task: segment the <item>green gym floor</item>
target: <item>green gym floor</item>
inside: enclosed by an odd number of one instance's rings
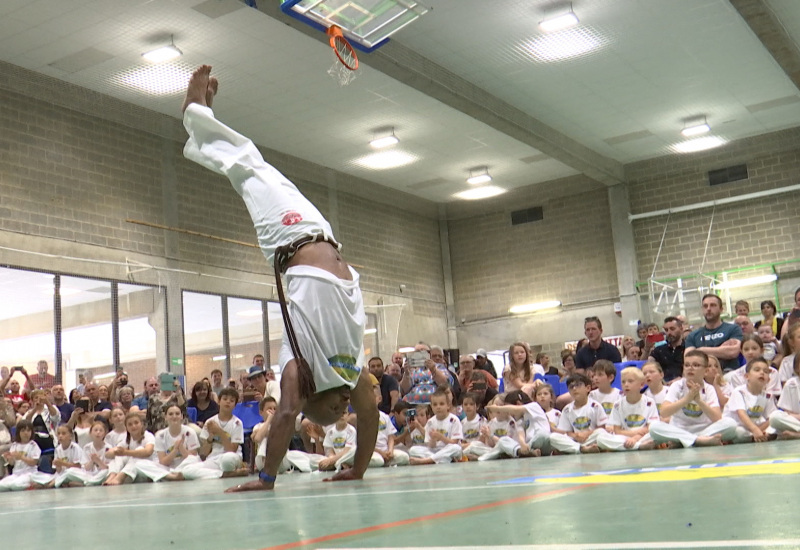
[[[124,487],[47,490],[0,494],[0,539],[5,549],[84,548],[201,550],[319,548],[449,548],[501,547],[518,549],[759,548],[800,548],[800,525],[797,496],[800,490],[800,441],[712,448],[590,455],[370,470],[362,482],[323,483],[321,474],[280,475],[275,493],[223,494],[223,489],[242,480],[229,480],[129,485]]]

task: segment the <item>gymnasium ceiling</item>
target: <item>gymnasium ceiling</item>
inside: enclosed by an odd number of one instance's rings
[[[372,54],[362,54],[358,79],[342,88],[327,73],[333,58],[324,35],[282,15],[277,0],[257,0],[255,9],[238,0],[3,0],[0,4],[0,60],[178,118],[182,92],[155,95],[136,89],[136,70],[185,72],[202,63],[212,64],[222,84],[215,107],[218,117],[264,146],[437,202],[453,201],[453,194],[471,187],[465,182],[470,168],[487,165],[496,185],[507,189],[538,184],[581,173],[609,186],[623,180],[626,163],[672,154],[686,120],[705,115],[713,135],[729,141],[800,125],[800,3],[795,0],[573,0],[580,25],[548,36],[537,27],[554,2],[542,0],[426,0],[432,11],[396,34],[389,44]],[[399,168],[377,170],[364,167],[358,161],[374,151],[368,145],[374,129],[391,125],[401,141],[396,147],[415,161]],[[139,54],[167,43],[171,34],[184,55],[174,62],[152,67]],[[548,54],[565,55],[561,47],[590,50],[561,60],[547,59]]]

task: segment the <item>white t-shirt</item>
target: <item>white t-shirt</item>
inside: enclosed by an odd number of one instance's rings
[[[723,411],[723,415],[732,418],[738,425],[743,426],[737,411],[744,410],[749,418],[756,424],[763,423],[771,414],[777,410],[774,403],[773,397],[765,391],[758,395],[754,395],[748,390],[746,384],[733,389],[730,398]]]
[[[765,389],[766,392],[776,397],[780,395],[782,390],[780,372],[776,369],[770,366],[770,376],[769,381]],[[734,389],[746,384],[746,365],[743,366],[724,375],[724,377]]]
[[[516,440],[517,432],[516,421],[512,418],[504,421],[494,418],[489,421],[489,429],[492,436],[500,438],[506,436]]]
[[[397,431],[388,415],[382,411],[379,411],[379,418],[378,431],[375,448],[377,450],[384,451],[388,451],[388,445],[389,437],[393,436]]]
[[[632,404],[624,396],[615,403],[608,421],[608,426],[617,426],[625,430],[641,428],[659,420],[659,415],[655,400],[649,396],[642,395],[638,402]]]
[[[672,425],[686,430],[696,434],[712,424],[712,420],[705,414],[698,404],[694,402],[690,402],[672,415],[670,422]],[[686,383],[686,379],[680,379],[672,384],[669,388],[665,401],[672,403],[676,402],[683,398],[689,391]],[[715,407],[719,408],[719,401],[714,387],[704,381],[700,394],[700,398],[711,407]]]
[[[231,443],[236,444],[238,449],[236,451],[241,457],[242,453],[241,446],[244,442],[244,429],[241,420],[235,416],[226,421],[220,421],[219,415],[215,415],[206,421],[200,435],[200,440],[208,440],[210,434],[207,429],[208,423],[213,421],[219,425],[230,437]],[[206,459],[221,455],[226,452],[224,447],[216,436],[212,444],[212,450]]]
[[[157,455],[155,449],[155,438],[153,434],[149,431],[145,431],[143,437],[141,441],[134,441],[132,437],[130,441],[127,445],[128,450],[136,450],[142,448],[144,448],[148,445],[152,444],[154,448],[152,454],[148,457],[141,460],[146,460],[157,461]]]
[[[606,415],[610,415],[614,405],[620,398],[622,394],[619,389],[612,387],[610,393],[603,393],[598,389],[592,390],[589,395],[590,398],[595,400],[602,406]]]
[[[337,453],[346,447],[356,447],[356,429],[348,423],[344,430],[338,430],[335,425],[327,429],[323,444],[326,453],[332,451]]]
[[[781,409],[785,411],[800,414],[800,379],[796,377],[793,377],[788,380],[784,386],[777,405]]]
[[[788,381],[795,376],[793,366],[795,355],[794,353],[783,358],[779,368],[780,380],[784,384]]]
[[[654,394],[650,387],[645,391],[644,395],[653,399],[660,414],[660,412],[662,403],[665,401],[668,391],[668,387],[662,384],[662,390]]]
[[[540,364],[536,363],[532,363],[532,375],[534,375],[538,374],[542,376],[545,376],[545,372],[544,367]]]
[[[550,410],[545,413],[548,420],[552,429],[557,427],[559,421],[562,414],[561,411],[555,408],[551,408]]]
[[[76,442],[71,442],[69,446],[65,449],[63,447],[60,443],[57,444],[55,449],[54,456],[55,459],[65,459],[71,463],[76,463],[82,466],[87,461],[84,453],[80,446]],[[58,467],[57,472],[63,472],[66,468],[62,467]]]
[[[82,428],[76,426],[73,431],[74,432],[74,436],[77,441],[78,445],[82,447],[91,442],[90,427],[86,428]],[[126,444],[124,438],[122,445]],[[125,435],[127,436],[127,432]]]
[[[423,445],[425,441],[425,436],[424,432],[418,429],[414,429],[411,433],[411,442],[412,446],[415,445]]]
[[[187,426],[181,426],[178,437],[173,437],[170,432],[168,427],[158,431],[155,435],[155,449],[156,453],[160,452],[168,454],[172,451],[181,437],[184,437],[184,444],[187,451],[199,449],[200,445],[195,431]],[[169,467],[176,468],[185,460],[185,456],[176,455]]]
[[[287,291],[288,309],[302,354],[312,368],[317,392],[345,385],[354,388],[365,360],[363,345],[363,336],[366,319],[361,291],[359,287],[359,274],[350,266],[352,281],[343,280],[325,270],[305,265],[299,265],[288,268],[284,277]],[[293,357],[285,331],[280,353],[281,370]]]
[[[480,436],[480,430],[482,426],[486,424],[486,420],[481,416],[476,414],[472,420],[466,419],[461,421],[462,424],[463,440],[467,442],[477,441]]]
[[[590,397],[586,404],[581,407],[576,408],[575,403],[570,403],[562,410],[562,414],[559,420],[558,429],[567,432],[575,432],[589,430],[593,430],[603,426],[607,423],[608,418],[601,405]]]
[[[454,415],[450,412],[444,420],[438,420],[435,415],[429,419],[425,427],[425,444],[432,442],[431,433],[435,431],[452,440],[463,440],[463,431],[461,421]],[[436,441],[435,449],[443,448],[447,443],[440,441]]]
[[[117,432],[112,430],[105,436],[105,441],[110,447],[115,448],[121,446],[126,446],[127,432]]]
[[[16,442],[12,443],[9,452],[21,452],[25,458],[38,460],[41,455],[41,451],[38,445],[32,440],[25,444]],[[37,473],[38,469],[37,465],[30,466],[21,460],[16,460],[13,466],[13,474],[16,475]]]
[[[93,456],[97,456],[107,465],[111,463],[111,459],[106,458],[106,453],[114,447],[111,446],[105,441],[100,449],[96,449],[93,442],[84,446],[83,450],[85,459],[82,463],[84,470],[87,463],[91,460]],[[92,461],[91,467],[87,471],[91,473],[95,473],[101,469]]]
[[[537,436],[543,434],[548,434],[551,432],[550,423],[546,414],[540,405],[534,401],[523,405],[525,410],[523,416],[521,429],[524,429],[526,441],[530,442]]]

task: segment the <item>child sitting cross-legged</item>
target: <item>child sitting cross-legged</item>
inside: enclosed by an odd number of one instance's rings
[[[596,361],[591,371],[592,382],[595,388],[590,392],[589,397],[599,403],[602,407],[607,416],[610,414],[614,404],[620,399],[621,393],[619,389],[615,388],[611,385],[614,381],[617,374],[614,364],[608,360],[601,359]]]
[[[158,459],[155,450],[155,437],[151,432],[147,431],[138,412],[132,411],[125,416],[125,423],[128,435],[124,444],[112,449],[109,454],[113,454],[117,465],[116,472],[109,475],[103,485],[119,485],[134,482],[148,480],[145,476],[141,475],[137,467],[139,461],[147,461],[154,462]]]
[[[483,448],[483,444],[481,434],[483,427],[486,426],[486,420],[478,414],[477,401],[477,396],[473,393],[466,393],[462,400],[462,409],[465,414],[465,419],[462,420],[463,439],[461,444],[463,449],[464,455],[469,460],[475,460],[480,455]],[[472,452],[478,449],[480,449],[476,452]]]
[[[70,469],[67,474],[67,480],[80,482],[87,486],[99,485],[105,481],[110,474],[110,466],[114,459],[109,454],[114,447],[107,442],[108,428],[105,422],[101,420],[95,420],[92,425],[90,431],[91,442],[85,445],[83,449],[85,459],[79,472]],[[121,409],[114,409],[111,413],[117,412],[122,413]]]
[[[613,451],[644,450],[654,449],[655,444],[649,434],[649,425],[659,420],[659,415],[655,402],[652,398],[641,393],[645,377],[641,370],[635,367],[627,367],[620,372],[623,396],[613,407],[605,431],[598,432],[597,445],[600,449]]]
[[[13,473],[0,479],[0,491],[22,491],[34,486],[44,486],[52,480],[52,475],[38,471],[38,465],[41,454],[41,450],[33,439],[33,426],[31,422],[23,419],[17,422],[14,440],[9,450],[3,454],[6,463],[13,466]]]
[[[553,406],[556,400],[554,388],[549,384],[540,384],[535,390],[534,395],[534,399],[541,407],[545,413],[550,424],[551,430],[557,427],[562,412]]]
[[[645,363],[642,368],[642,373],[645,377],[645,381],[648,387],[644,395],[653,399],[660,414],[662,404],[666,398],[668,388],[663,383],[664,377],[663,370],[660,364],[654,360]],[[661,420],[667,420],[665,417]]]
[[[184,480],[183,471],[191,465],[201,463],[198,453],[200,446],[195,430],[183,424],[184,419],[182,408],[176,404],[171,404],[165,411],[167,426],[155,433],[155,449],[157,456],[157,461],[141,461],[137,463],[137,472],[155,482],[163,480],[172,481]]]
[[[779,439],[800,439],[800,353],[793,356],[792,363],[795,375],[788,380],[784,386],[783,390],[777,405],[780,410],[773,413],[769,416],[771,427],[777,430]]]
[[[574,374],[567,379],[567,388],[574,401],[564,408],[556,430],[550,437],[550,444],[553,449],[561,453],[570,454],[576,454],[580,452],[595,452],[599,450],[596,443],[599,432],[607,422],[607,417],[601,405],[589,397],[591,383],[588,377],[582,374]]]
[[[492,460],[503,457],[519,458],[521,456],[528,456],[530,450],[525,439],[525,431],[518,428],[516,419],[510,414],[508,409],[504,409],[501,396],[497,396],[490,404],[500,405],[497,409],[493,409],[492,416],[488,423],[481,428],[481,450],[476,449],[479,454],[478,461],[484,461]]]
[[[265,463],[269,433],[277,406],[277,400],[272,397],[264,397],[259,404],[259,413],[264,421],[255,425],[250,438],[257,450],[255,458],[255,466],[257,471],[262,470]],[[279,467],[279,474],[294,470],[305,473],[309,473],[317,469],[318,462],[323,456],[310,454],[296,450],[288,450]],[[319,434],[317,437],[321,442],[325,434]]]
[[[54,477],[48,485],[50,487],[63,487],[61,486],[74,487],[83,486],[83,482],[70,478],[77,477],[75,474],[80,474],[82,464],[86,459],[83,451],[80,447],[73,439],[73,434],[71,429],[66,424],[62,424],[56,429],[57,443],[54,455],[53,465],[56,469],[56,473]]]
[[[769,417],[777,410],[771,395],[765,392],[770,380],[770,366],[763,356],[749,360],[745,367],[746,371],[746,383],[733,389],[730,397],[723,411],[723,416],[733,419],[736,423],[736,432],[733,443],[764,442],[774,437],[775,429],[769,429]]]
[[[323,445],[325,457],[318,461],[318,467],[320,471],[337,471],[341,469],[341,463],[339,462],[351,449],[355,449],[356,445],[356,429],[348,421],[349,413],[346,409],[343,414],[334,425],[327,428],[324,438]]]
[[[487,407],[487,412],[492,415],[507,414],[516,421],[517,438],[500,438],[498,445],[502,450],[503,454],[513,457],[530,457],[539,456],[543,453],[549,453],[550,426],[547,415],[539,404],[532,401],[529,395],[523,391],[517,390],[509,393],[504,397],[505,404],[492,404]]]
[[[446,388],[440,387],[431,395],[431,407],[435,416],[427,420],[425,427],[425,434],[424,445],[414,445],[409,451],[411,465],[434,464],[441,464],[461,460],[462,454],[462,448],[460,444],[463,437],[463,433],[461,421],[449,411],[447,392]]]

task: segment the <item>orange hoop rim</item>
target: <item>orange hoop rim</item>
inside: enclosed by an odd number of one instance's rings
[[[340,63],[346,68],[352,71],[357,70],[359,64],[357,54],[352,46],[343,34],[341,28],[335,25],[333,25],[327,29],[326,33],[330,36],[329,43]],[[346,60],[339,48],[344,50],[353,60]]]

